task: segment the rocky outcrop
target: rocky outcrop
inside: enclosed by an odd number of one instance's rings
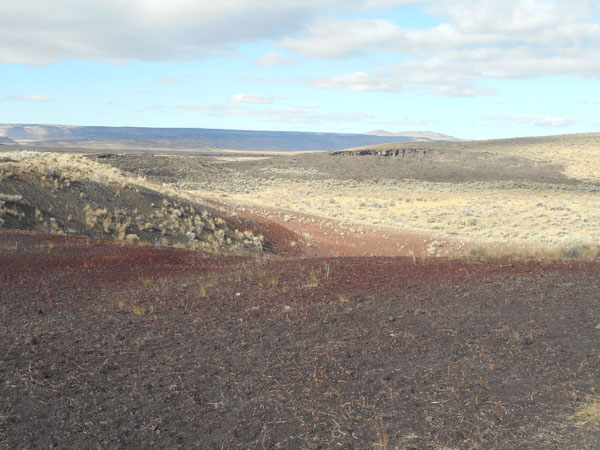
[[[367,148],[355,150],[351,150],[339,151],[331,153],[334,156],[344,155],[357,156],[369,156],[392,157],[410,158],[425,157],[431,156],[436,151],[432,149],[422,148],[408,148],[404,147],[402,148],[391,148],[387,149],[377,148]]]

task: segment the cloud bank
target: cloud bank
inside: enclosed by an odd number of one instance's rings
[[[477,84],[479,79],[523,78],[544,75],[570,75],[595,78],[600,72],[600,26],[598,22],[600,2],[588,0],[577,2],[554,0],[439,0],[428,3],[430,13],[440,19],[441,23],[434,27],[423,29],[402,28],[390,20],[376,19],[323,19],[310,24],[304,34],[284,38],[276,42],[277,46],[310,58],[330,60],[357,58],[384,52],[393,52],[401,62],[376,71],[334,75],[325,79],[309,80],[313,87],[355,90],[401,90],[408,87],[432,91],[444,96],[472,96],[494,94],[493,90]],[[364,82],[357,84],[349,81],[358,77]]]
[[[173,61],[194,60],[216,55],[236,55],[242,43],[269,43],[274,49],[255,58],[253,62],[264,67],[288,64],[300,57],[316,60],[341,60],[361,58],[362,67],[348,73],[335,73],[304,81],[309,85],[322,89],[342,89],[354,92],[416,90],[447,96],[474,96],[494,94],[494,90],[486,86],[486,80],[522,78],[549,75],[596,77],[600,74],[600,2],[596,0],[429,0],[290,0],[279,2],[264,0],[224,0],[217,2],[182,0],[161,1],[153,0],[43,0],[4,0],[0,17],[0,63],[43,65],[71,59],[82,59],[121,64],[136,60],[155,61]],[[417,5],[438,22],[425,28],[400,26],[385,11],[405,5]],[[375,55],[383,55],[375,70],[369,59]]]
[[[216,2],[201,0],[172,0],[168,1],[146,0],[26,0],[3,0],[0,17],[0,62],[35,65],[51,64],[62,60],[77,59],[124,63],[135,60],[158,61],[178,61],[234,53],[238,44],[283,38],[290,33],[295,33],[328,11],[348,13],[376,8],[387,8],[417,2],[397,0],[384,1],[368,0],[289,0],[278,2],[267,0],[223,0]]]

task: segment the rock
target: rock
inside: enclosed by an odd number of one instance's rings
[[[531,345],[533,341],[532,340],[530,336],[526,336],[520,339],[520,344],[523,345]]]
[[[395,317],[391,315],[388,317],[388,321],[391,322],[392,322],[396,321],[396,317]]]
[[[38,342],[38,340],[36,336],[31,335],[26,337],[24,342],[28,345],[36,345]]]
[[[600,323],[598,324],[597,324],[595,328],[596,330],[600,330]]]

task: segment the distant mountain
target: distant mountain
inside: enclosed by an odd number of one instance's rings
[[[5,136],[0,136],[0,145],[15,145],[16,143],[15,141]]]
[[[386,137],[406,137],[413,141],[459,141],[459,139],[448,135],[427,131],[413,131],[399,132],[395,133],[384,130],[376,130],[365,133],[365,134],[373,136]]]
[[[417,139],[410,134],[404,135],[348,134],[334,133],[265,131],[255,131],[191,128],[159,128],[78,126],[22,124],[0,124],[0,137],[5,137],[22,144],[33,146],[51,146],[96,148],[165,148],[188,149],[216,149],[274,151],[306,151],[315,150],[330,151],[356,147],[398,142],[405,142],[425,139],[423,132]],[[429,136],[428,140],[439,140]]]

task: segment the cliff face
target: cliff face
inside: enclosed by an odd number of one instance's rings
[[[397,148],[385,149],[371,148],[365,149],[334,152],[333,155],[344,155],[367,156],[399,157],[408,158],[428,157],[436,150],[424,148]]]

